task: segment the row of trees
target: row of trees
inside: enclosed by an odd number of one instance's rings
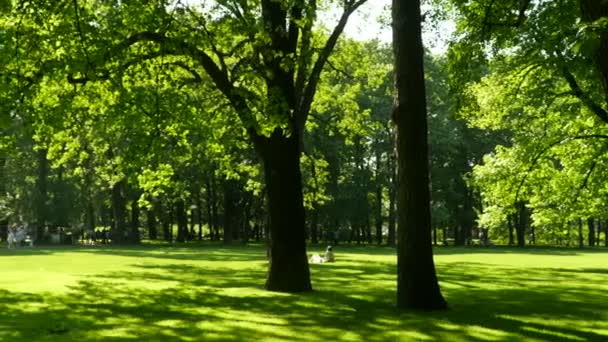
[[[395,73],[390,49],[376,42],[358,42],[339,39],[349,18],[366,0],[326,1],[203,1],[195,6],[177,1],[95,1],[17,1],[1,8],[0,39],[2,138],[2,216],[23,217],[36,225],[40,238],[46,225],[111,226],[114,242],[138,242],[141,225],[151,237],[173,238],[172,227],[177,224],[177,242],[206,235],[215,240],[269,238],[270,265],[266,286],[271,290],[295,292],[311,290],[305,243],[335,237],[361,242],[399,244],[399,304],[405,307],[444,308],[434,273],[430,245],[432,225],[435,240],[452,236],[458,244],[468,240],[477,220],[494,235],[516,232],[519,245],[530,230],[548,235],[575,222],[603,220],[601,169],[605,137],[601,123],[606,121],[606,6],[589,0],[556,2],[433,1],[434,8],[453,12],[459,29],[446,60],[427,58],[427,97],[424,90],[419,1],[393,1]],[[343,11],[335,28],[326,31],[316,23],[319,10],[338,4]],[[394,111],[392,101],[393,77],[397,80],[398,95]],[[397,139],[393,138],[391,119],[397,124]],[[426,142],[428,108],[430,147]],[[457,111],[467,124],[450,116]],[[449,63],[450,80],[442,70]],[[476,165],[470,178],[464,177]]]
[[[14,221],[20,217],[39,227],[111,227],[117,242],[137,242],[141,232],[150,238],[183,241],[191,239],[234,240],[264,239],[268,234],[262,170],[237,121],[231,120],[224,103],[217,103],[218,98],[201,99],[206,110],[198,110],[200,104],[193,101],[169,107],[185,95],[157,89],[154,83],[152,88],[129,89],[130,116],[116,108],[116,114],[93,116],[81,107],[73,107],[73,101],[91,102],[91,93],[79,93],[77,89],[50,89],[57,94],[63,91],[72,98],[56,109],[59,115],[52,117],[14,115],[9,128],[11,135],[5,137],[4,185],[6,189],[4,216],[11,215]],[[304,204],[307,210],[306,237],[313,243],[337,239],[351,242],[395,245],[396,220],[396,160],[393,150],[394,140],[390,116],[392,105],[392,58],[390,48],[377,42],[360,42],[344,40],[337,47],[331,59],[332,65],[321,82],[304,140],[302,163]],[[447,83],[443,59],[427,59],[432,155],[433,201],[435,244],[449,235],[456,235],[461,243],[474,224],[473,202],[466,208],[456,206],[469,194],[463,176],[470,168],[466,158],[480,158],[487,146],[470,149],[479,138],[462,136],[473,132],[450,116],[450,104],[445,102]],[[168,107],[155,125],[151,124],[148,106]],[[43,125],[46,132],[37,133],[33,126]]]
[[[490,229],[492,235],[512,244],[524,245],[526,241],[565,245],[578,244],[598,245],[602,230],[607,246],[606,222],[606,152],[608,113],[608,5],[602,1],[570,0],[566,1],[520,1],[515,4],[490,1],[478,1],[475,6],[469,6],[468,2],[452,1],[459,14],[457,18],[461,31],[461,39],[453,45],[450,56],[453,85],[460,89],[459,113],[472,127],[492,131],[494,135],[503,136],[504,140],[474,168],[470,183],[480,194],[482,205],[479,225]]]
[[[390,50],[375,43],[337,42],[349,18],[366,0],[341,0],[342,15],[334,29],[326,31],[316,26],[318,6],[331,6],[333,2],[299,1],[204,1],[195,6],[177,1],[17,1],[2,8],[0,57],[2,66],[2,143],[3,209],[33,221],[41,238],[47,225],[62,226],[80,222],[89,227],[110,225],[114,242],[137,242],[143,214],[151,238],[159,226],[169,240],[173,223],[178,223],[177,241],[192,238],[192,226],[188,227],[188,214],[202,227],[204,222],[212,239],[248,238],[268,232],[270,260],[266,287],[270,290],[294,292],[311,290],[306,250],[305,204],[311,209],[309,237],[314,241],[325,232],[343,228],[354,240],[382,240],[385,215],[389,224],[388,242],[394,240],[396,163],[390,129]],[[426,261],[423,267],[402,267],[400,279],[408,272],[412,274],[401,298],[418,298],[411,293],[435,284],[431,305],[409,300],[399,301],[403,307],[445,307],[437,286],[430,248],[410,251]],[[404,228],[400,230],[400,246],[429,244],[428,187],[423,184],[415,190],[422,203],[420,226],[408,225],[408,230],[425,232],[409,242]],[[423,90],[419,3],[412,2],[408,11],[394,15],[415,15],[416,49],[410,58],[418,74],[405,80]],[[400,105],[394,118],[414,116],[426,120],[424,102],[412,112]],[[418,137],[426,136],[426,126],[421,122]],[[331,53],[337,48],[343,52],[330,60]],[[323,70],[331,70],[324,79],[320,77]],[[402,182],[410,177],[400,171]],[[367,73],[377,66],[379,72]],[[409,50],[395,50],[398,55]]]

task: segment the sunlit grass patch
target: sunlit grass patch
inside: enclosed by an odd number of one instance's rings
[[[181,248],[161,246],[130,248],[47,248],[12,251],[0,250],[0,341],[252,341],[608,341],[608,252],[567,250],[436,248],[436,265],[442,289],[450,305],[449,311],[426,313],[404,312],[395,309],[396,261],[394,248],[337,246],[337,263],[310,265],[315,292],[300,294],[271,293],[263,289],[267,264],[263,247],[225,247],[205,245]],[[313,248],[310,253],[318,252],[323,248]]]

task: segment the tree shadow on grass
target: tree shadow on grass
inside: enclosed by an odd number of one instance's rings
[[[237,269],[227,267],[214,267],[191,264],[156,264],[152,258],[149,263],[132,265],[135,270],[89,276],[71,287],[68,294],[30,294],[0,290],[0,341],[193,341],[254,341],[258,340],[303,341],[341,340],[360,341],[513,341],[518,340],[551,341],[608,341],[608,294],[605,289],[604,269],[579,270],[556,268],[550,269],[502,267],[480,263],[445,263],[438,266],[443,291],[451,305],[450,311],[429,313],[403,312],[395,308],[395,264],[379,262],[357,262],[345,256],[343,263],[311,265],[316,291],[297,295],[265,292],[262,287],[266,266],[257,255],[248,266]],[[241,250],[234,250],[236,255],[243,254]]]

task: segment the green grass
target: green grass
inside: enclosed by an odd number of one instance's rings
[[[382,248],[340,247],[336,248],[337,264],[311,265],[315,292],[295,295],[272,293],[263,290],[266,262],[262,247],[223,247],[206,245],[186,248],[152,247],[128,248],[45,248],[12,250],[0,249],[0,341],[342,341],[608,341],[608,251],[553,249],[468,249],[446,248],[436,249],[436,261],[442,289],[450,305],[450,311],[430,313],[402,312],[395,308],[395,249]],[[322,252],[322,247],[309,252]]]

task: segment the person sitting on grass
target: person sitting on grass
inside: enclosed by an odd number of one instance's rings
[[[320,263],[335,262],[335,256],[333,252],[333,248],[332,246],[328,246],[325,253],[323,257],[318,254],[315,254],[310,257],[310,262],[313,263]]]

